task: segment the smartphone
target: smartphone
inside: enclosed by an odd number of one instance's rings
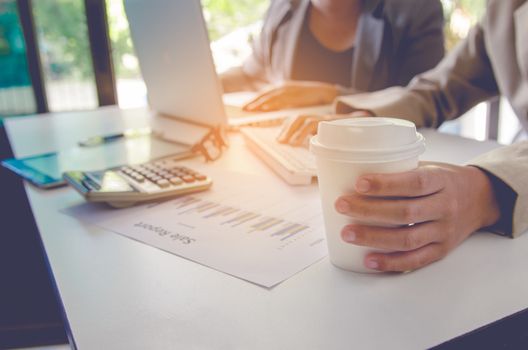
[[[14,172],[38,187],[47,189],[62,186],[66,184],[62,177],[62,172],[59,165],[59,162],[57,153],[49,153],[32,157],[17,159],[13,158],[2,161],[2,165]]]

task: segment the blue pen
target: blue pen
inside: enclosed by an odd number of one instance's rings
[[[99,136],[90,137],[85,140],[79,141],[79,146],[84,147],[92,147],[100,145],[119,140],[119,139],[124,138],[136,137],[148,135],[152,132],[150,128],[141,128],[139,129],[130,129],[126,130],[121,133]]]

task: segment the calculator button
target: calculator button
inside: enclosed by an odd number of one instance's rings
[[[138,174],[134,176],[133,175],[133,179],[138,182],[141,183],[143,183],[145,181],[145,177],[142,175]]]
[[[151,172],[156,172],[157,170],[157,168],[153,166],[149,165],[145,166],[144,165],[144,169]]]
[[[164,179],[160,179],[162,180],[159,180],[155,183],[161,188],[165,188],[169,187],[170,184],[168,180]]]
[[[157,182],[161,180],[163,180],[163,178],[159,176],[155,175],[148,178],[148,179],[152,181],[153,182]]]
[[[182,177],[182,180],[187,183],[191,183],[195,181],[195,178],[194,177],[190,175],[187,175]]]
[[[207,179],[207,176],[203,175],[204,174],[195,173],[194,177],[199,181],[203,181]]]
[[[171,177],[169,181],[174,185],[179,185],[183,183],[183,180],[181,178],[177,177]]]

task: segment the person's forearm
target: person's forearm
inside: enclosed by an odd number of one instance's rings
[[[340,97],[336,104],[337,113],[347,113],[357,110],[368,110],[379,116],[391,116],[409,120],[413,122],[419,127],[438,127],[444,121],[458,117],[478,103],[497,94],[498,89],[485,47],[482,28],[477,26],[471,30],[467,38],[454,49],[433,69],[416,77],[407,87],[394,87],[371,93]]]

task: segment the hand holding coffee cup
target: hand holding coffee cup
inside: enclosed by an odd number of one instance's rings
[[[444,257],[471,234],[480,228],[492,225],[499,220],[500,212],[490,180],[481,169],[470,166],[458,166],[442,163],[418,163],[418,157],[424,150],[424,141],[411,122],[389,118],[359,118],[324,122],[319,125],[318,136],[311,138],[310,147],[316,158],[329,255],[331,262],[338,267],[359,272],[394,271],[407,271],[420,268]]]
[[[350,216],[351,212],[336,212],[334,205],[339,197],[357,195],[355,186],[358,178],[362,175],[372,173],[378,174],[403,172],[418,168],[418,156],[425,151],[424,137],[417,132],[413,123],[398,119],[374,117],[333,120],[319,123],[318,132],[310,141],[310,150],[315,155],[329,255],[331,262],[338,267],[359,272],[374,272],[364,265],[365,256],[374,250],[362,246],[350,244],[342,240],[340,234],[343,227],[352,225],[383,226],[393,227],[402,223],[385,222],[382,217],[360,215]]]
[[[355,183],[355,194],[339,196],[335,204],[336,211],[352,218],[359,217],[366,221],[378,221],[379,225],[348,224],[341,229],[341,237],[344,242],[360,247],[375,248],[364,256],[362,263],[367,268],[379,271],[410,271],[423,267],[444,257],[478,229],[493,225],[499,220],[500,212],[489,177],[479,168],[471,166],[459,166],[443,163],[424,162],[416,169],[406,172],[387,174],[367,174],[359,177]],[[390,251],[382,254],[378,251]]]

